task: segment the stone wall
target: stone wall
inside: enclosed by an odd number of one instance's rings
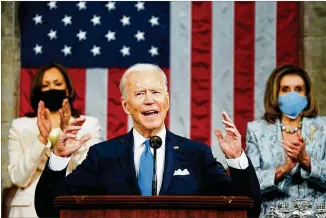
[[[305,69],[309,72],[312,78],[314,87],[319,105],[321,115],[326,115],[326,2],[302,2],[303,12],[303,49],[303,65]]]
[[[1,52],[2,50],[1,59],[1,111],[1,154],[2,162],[1,169],[2,201],[2,216],[6,216],[9,202],[10,204],[11,197],[15,192],[15,188],[11,186],[11,183],[7,169],[8,165],[8,151],[7,147],[8,139],[8,133],[12,120],[16,117],[17,113],[19,90],[20,59],[20,43],[19,34],[18,11],[18,2],[1,2]]]
[[[2,166],[1,173],[2,191],[2,217],[5,217],[7,212],[7,206],[10,202],[11,197],[15,191],[11,184],[7,169],[8,161],[8,151],[7,146],[8,140],[7,135],[12,120],[16,117],[18,105],[19,88],[20,52],[19,28],[18,17],[18,2],[1,2],[1,32],[2,36],[1,47],[2,51],[1,68],[2,75],[1,80],[2,84],[1,89],[2,100],[1,105],[2,109],[1,114],[1,126]],[[305,69],[309,72],[312,77],[316,93],[319,104],[321,115],[326,115],[326,27],[326,2],[302,2],[303,20],[303,33],[302,40],[303,44],[302,53],[302,63]]]

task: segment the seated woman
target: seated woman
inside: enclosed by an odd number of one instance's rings
[[[9,133],[9,142],[8,146],[9,154],[9,164],[8,169],[12,183],[19,187],[12,201],[9,217],[37,217],[34,205],[34,196],[37,183],[51,152],[52,147],[56,142],[61,132],[68,127],[69,122],[73,121],[80,116],[80,112],[73,108],[72,104],[76,97],[76,93],[71,80],[65,68],[61,65],[57,63],[50,63],[41,67],[33,79],[30,98],[30,102],[34,112],[23,117],[14,119]],[[72,155],[67,170],[67,174],[71,172],[74,168],[84,160],[88,151],[89,147],[101,141],[100,138],[100,127],[97,118],[87,116],[86,120],[79,133],[81,135],[87,134],[91,137],[76,153]]]
[[[264,99],[265,113],[263,119],[248,123],[246,141],[246,153],[250,158],[256,170],[262,192],[262,200],[261,217],[267,217],[271,206],[277,206],[281,201],[291,206],[293,201],[297,199],[310,199],[314,201],[315,205],[318,203],[325,203],[326,199],[326,117],[318,116],[318,111],[315,97],[313,93],[311,80],[308,75],[304,70],[291,65],[284,65],[275,69],[271,74],[266,84]]]

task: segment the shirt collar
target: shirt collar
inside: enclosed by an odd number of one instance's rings
[[[138,149],[137,148],[141,147],[145,140],[148,140],[140,134],[134,127],[133,129],[134,145],[134,149]],[[162,129],[157,135],[158,136],[162,139],[162,148],[165,144],[166,132],[166,129],[165,124]]]

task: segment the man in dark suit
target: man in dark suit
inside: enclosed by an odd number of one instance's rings
[[[53,199],[59,195],[93,195],[97,194],[104,195],[151,195],[153,156],[153,151],[148,144],[148,139],[154,136],[159,136],[162,140],[162,145],[157,151],[157,189],[159,195],[239,195],[252,197],[256,206],[248,213],[253,216],[259,215],[260,205],[260,188],[256,174],[250,161],[243,151],[241,145],[241,136],[232,121],[226,113],[222,112],[223,122],[225,126],[226,136],[219,130],[215,130],[221,149],[227,157],[227,161],[230,171],[230,176],[226,175],[224,168],[213,156],[210,148],[206,145],[174,134],[165,128],[164,122],[169,106],[169,98],[165,73],[157,66],[149,64],[137,64],[128,69],[121,78],[120,85],[122,107],[126,113],[132,117],[134,128],[125,135],[97,144],[90,148],[87,158],[69,175],[65,178],[66,167],[70,157],[90,136],[86,135],[80,138],[75,137],[86,118],[78,118],[63,132],[54,149],[37,185],[35,196],[35,205],[38,216],[43,217],[58,216],[58,212],[52,206]]]

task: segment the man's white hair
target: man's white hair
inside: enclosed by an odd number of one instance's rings
[[[138,64],[133,65],[126,70],[122,76],[119,87],[120,88],[120,92],[123,97],[127,98],[128,94],[127,95],[126,84],[126,79],[129,74],[136,71],[155,71],[160,72],[163,79],[164,87],[165,91],[168,91],[167,84],[167,78],[163,70],[158,66],[154,64],[136,63]]]

